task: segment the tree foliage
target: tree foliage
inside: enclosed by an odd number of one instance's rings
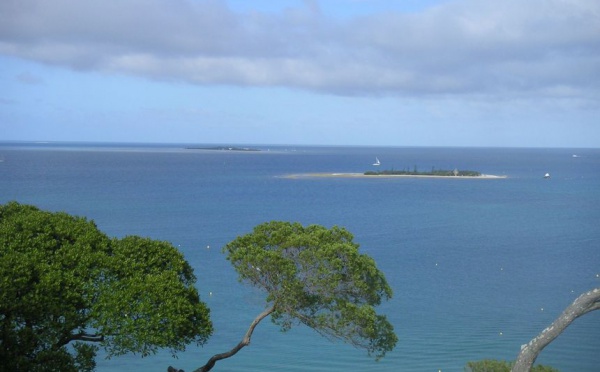
[[[424,176],[429,176],[462,177],[477,177],[481,176],[481,173],[477,171],[467,170],[451,170],[433,169],[433,167],[431,171],[418,171],[415,166],[414,171],[404,170],[395,170],[369,171],[364,172],[364,175],[369,175],[373,176],[382,175],[401,175]]]
[[[266,294],[266,310],[257,317],[240,343],[229,352],[217,355],[197,371],[209,371],[217,360],[232,356],[243,347],[249,344],[252,331],[258,322],[267,316],[285,332],[295,325],[303,324],[330,338],[342,340],[359,348],[366,349],[370,355],[380,358],[393,349],[397,341],[393,328],[384,315],[377,314],[374,307],[392,297],[392,291],[383,274],[377,267],[374,260],[367,255],[359,253],[359,245],[353,242],[353,235],[343,228],[335,227],[330,229],[317,225],[304,226],[298,223],[272,221],[256,226],[253,232],[239,237],[225,246],[223,250],[238,273],[241,281],[263,290]]]
[[[228,258],[238,273],[240,280],[267,291],[266,301],[273,306],[272,321],[286,331],[296,322],[304,324],[327,336],[341,339],[355,346],[363,348],[377,357],[381,357],[395,346],[397,340],[392,326],[383,315],[377,315],[373,307],[380,304],[382,300],[391,298],[392,292],[384,276],[370,256],[359,253],[359,245],[353,242],[353,235],[343,228],[335,227],[330,229],[317,225],[303,226],[299,223],[272,222],[258,225],[252,233],[235,239],[224,248]]]
[[[465,372],[510,372],[514,362],[503,361],[497,360],[487,359],[485,360],[468,362],[465,368]],[[531,372],[560,372],[553,367],[541,365],[537,365],[532,367]]]
[[[121,239],[110,238],[100,231],[93,222],[66,214],[45,212],[35,207],[12,202],[0,207],[0,358],[6,371],[43,371],[50,370],[73,371],[89,371],[95,368],[94,357],[99,346],[111,356],[132,352],[144,356],[154,353],[160,348],[167,348],[174,352],[184,350],[188,343],[204,344],[212,331],[208,308],[199,300],[192,268],[170,243],[132,236]]]

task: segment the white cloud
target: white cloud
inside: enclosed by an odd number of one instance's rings
[[[466,95],[490,96],[504,99],[532,94],[550,97],[577,97],[598,102],[600,85],[600,3],[596,0],[507,0],[500,2],[468,0],[446,2],[418,13],[388,12],[341,20],[328,17],[312,3],[303,8],[289,8],[280,12],[234,11],[224,1],[160,0],[53,0],[5,0],[0,5],[0,53],[26,59],[78,69],[125,73],[159,79],[184,81],[196,84],[221,84],[267,86],[283,86],[345,95],[378,94],[403,95]]]

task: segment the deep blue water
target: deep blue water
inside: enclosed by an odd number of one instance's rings
[[[394,298],[379,309],[392,320],[400,341],[396,349],[377,363],[362,352],[340,342],[331,342],[301,326],[283,335],[267,321],[257,327],[251,345],[232,358],[218,363],[214,371],[347,371],[462,371],[467,361],[486,358],[513,359],[523,345],[553,321],[579,294],[600,284],[600,149],[373,148],[363,147],[259,147],[262,152],[234,152],[186,150],[184,145],[121,145],[0,143],[0,203],[15,200],[55,211],[64,211],[93,219],[101,229],[113,237],[134,234],[170,241],[180,248],[195,269],[202,298],[210,307],[216,333],[203,348],[192,347],[175,361],[166,352],[149,358],[130,356],[98,360],[98,371],[165,371],[169,364],[189,371],[203,364],[210,355],[230,349],[240,340],[253,318],[264,308],[262,294],[237,282],[235,273],[219,250],[223,245],[267,220],[285,220],[347,227],[363,251],[375,258],[394,290]],[[600,364],[600,311],[580,318],[543,352],[537,362],[567,371],[597,371]],[[403,179],[285,178],[285,174],[317,172],[361,172],[371,169],[376,156],[382,161],[381,169],[471,169],[508,178],[487,180],[459,179]],[[541,177],[549,171],[551,179]]]

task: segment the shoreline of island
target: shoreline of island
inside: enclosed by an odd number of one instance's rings
[[[441,179],[445,178],[454,179],[505,179],[508,177],[504,175],[497,175],[483,174],[475,176],[434,175],[422,175],[400,174],[383,174],[369,175],[362,173],[301,173],[297,174],[288,174],[281,177],[292,179],[307,178],[436,178]]]

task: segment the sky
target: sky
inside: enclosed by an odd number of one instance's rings
[[[600,147],[600,0],[325,0],[316,1],[271,0],[1,0],[0,5],[0,141],[56,141],[385,146]]]

